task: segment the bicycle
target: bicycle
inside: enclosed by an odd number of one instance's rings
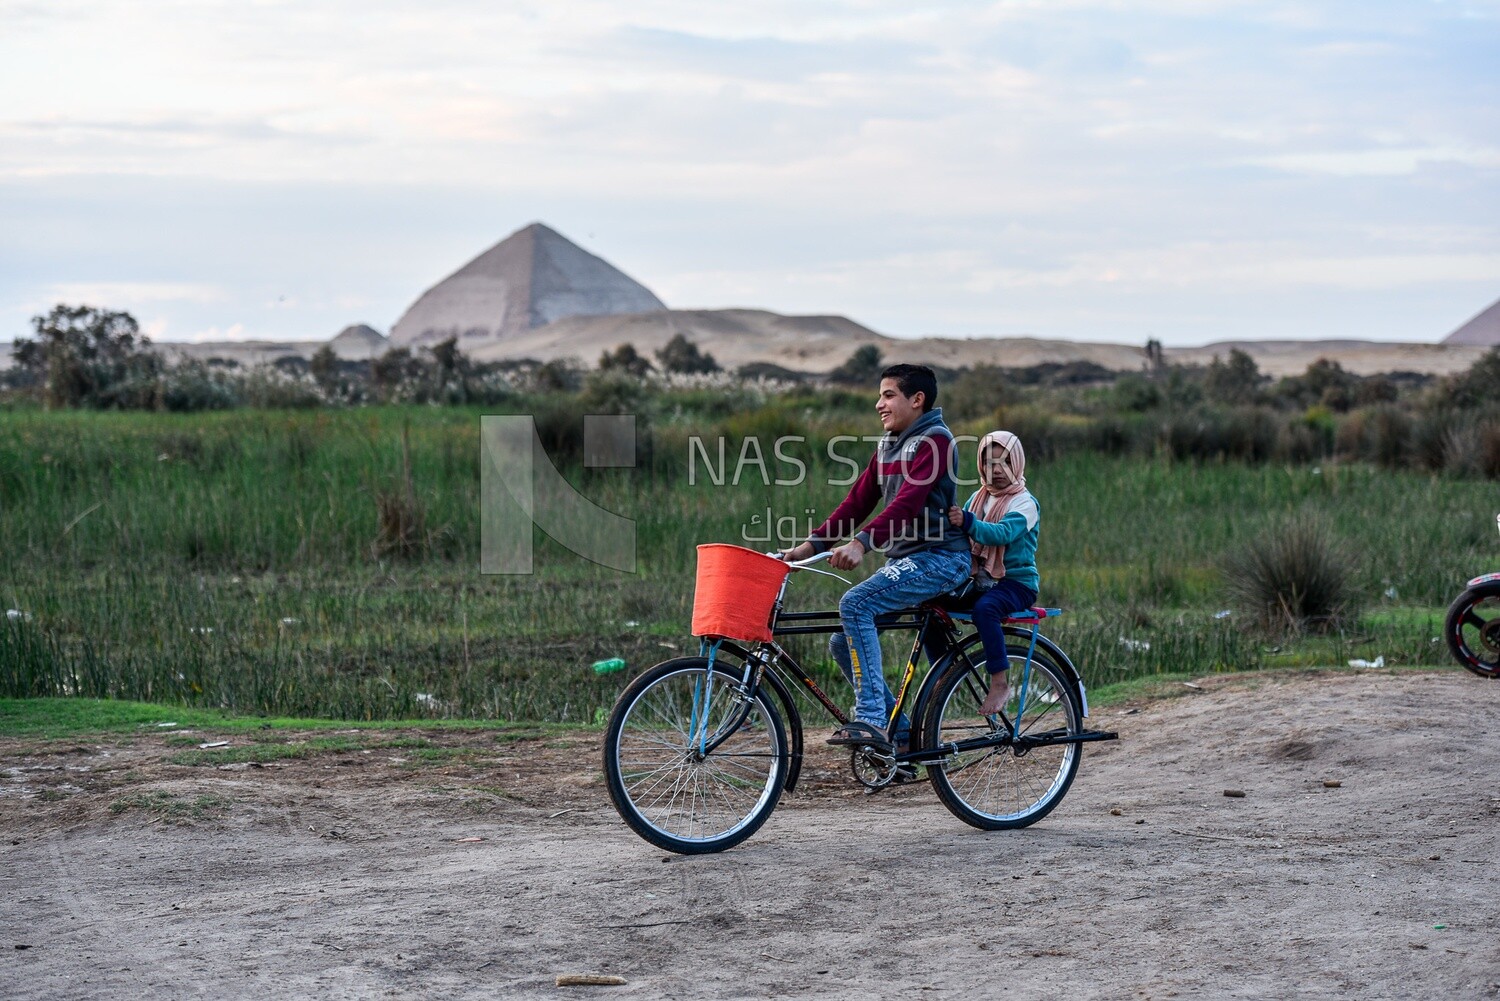
[[[792,574],[826,558],[824,554],[788,565],[774,598],[764,636],[747,644],[719,635],[703,637],[699,656],[672,659],[647,669],[626,685],[610,715],[604,743],[604,768],[611,801],[629,827],[654,846],[683,855],[723,851],[747,839],[767,821],[783,794],[795,791],[804,755],[803,723],[788,681],[801,686],[841,725],[851,720],[822,690],[809,672],[774,637],[840,632],[837,611],[787,612],[782,607]],[[1038,607],[1005,622],[1012,697],[1000,713],[988,717],[979,712],[989,681],[978,633],[960,631],[969,615],[941,599],[877,617],[877,631],[916,630],[891,716],[894,722],[911,696],[912,731],[906,749],[856,744],[849,759],[855,777],[872,793],[890,785],[905,770],[923,766],[940,801],[959,819],[982,830],[1022,828],[1037,822],[1057,807],[1077,775],[1084,743],[1117,739],[1117,733],[1084,729],[1088,708],[1083,680],[1067,655],[1039,630],[1042,620],[1061,614],[1062,609]],[[913,690],[911,685],[924,650],[944,650]]]
[[[1488,573],[1469,580],[1464,591],[1451,604],[1445,619],[1444,632],[1449,650],[1462,666],[1481,677],[1500,678],[1500,573]],[[1496,524],[1500,527],[1500,515]]]

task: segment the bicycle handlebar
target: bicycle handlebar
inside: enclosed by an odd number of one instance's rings
[[[847,579],[838,574],[816,568],[812,565],[832,557],[831,550],[797,561],[789,561],[788,565],[791,570],[808,570],[814,573],[833,577],[847,584],[850,583]],[[784,555],[778,551],[765,554],[778,559],[784,559]]]

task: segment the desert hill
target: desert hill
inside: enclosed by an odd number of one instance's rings
[[[957,367],[991,364],[1007,367],[1025,367],[1045,363],[1090,362],[1114,371],[1138,371],[1147,364],[1144,346],[1031,338],[898,338],[884,335],[843,316],[788,316],[764,310],[731,309],[727,310],[668,310],[624,316],[570,317],[471,351],[480,361],[526,357],[544,360],[571,358],[591,367],[604,352],[626,342],[648,357],[679,332],[714,356],[721,366],[731,369],[752,362],[768,362],[798,371],[823,373],[841,364],[857,347],[873,343],[887,360]],[[1250,355],[1265,374],[1276,376],[1299,374],[1319,358],[1330,358],[1358,375],[1395,371],[1447,374],[1467,369],[1486,349],[1480,346],[1326,340],[1318,341],[1226,341],[1198,347],[1166,348],[1165,360],[1178,364],[1207,364],[1237,348]]]
[[[624,316],[566,318],[501,343],[461,345],[477,360],[573,358],[585,366],[594,366],[603,352],[626,342],[648,357],[677,333],[682,333],[728,369],[760,360],[798,371],[821,373],[836,367],[861,345],[876,344],[887,362],[904,361],[959,367],[980,364],[1023,367],[1049,362],[1090,362],[1114,371],[1140,371],[1147,363],[1143,346],[1030,338],[899,338],[886,336],[840,316],[787,316],[763,310],[668,310]],[[1294,341],[1240,341],[1164,349],[1165,360],[1177,364],[1207,364],[1237,348],[1253,358],[1262,372],[1273,377],[1299,374],[1321,357],[1337,361],[1345,370],[1362,375],[1401,371],[1441,375],[1464,371],[1489,349],[1486,345],[1401,343],[1348,340]],[[291,357],[310,358],[326,341],[262,341],[161,342],[156,345],[169,358],[225,359],[247,367]],[[0,342],[0,370],[11,365],[10,344]]]

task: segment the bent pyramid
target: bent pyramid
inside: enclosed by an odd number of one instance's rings
[[[1489,346],[1500,345],[1500,300],[1498,300],[1447,336],[1442,343],[1452,345],[1476,345]]]
[[[395,324],[389,336],[393,346],[433,343],[451,336],[492,341],[542,326],[563,317],[637,313],[663,310],[667,307],[649,290],[602,259],[587,252],[542,223],[534,223],[514,233],[426,291]]]

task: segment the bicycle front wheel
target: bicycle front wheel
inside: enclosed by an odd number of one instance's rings
[[[1002,743],[960,751],[928,767],[929,778],[940,800],[955,816],[977,828],[992,830],[1027,827],[1041,819],[1063,799],[1077,772],[1083,751],[1078,744],[1042,744],[1029,747]],[[1023,707],[1019,702],[1026,649],[1009,648],[1011,698],[1003,710],[1021,736],[1076,735],[1082,731],[1082,706],[1071,674],[1038,651],[1032,660]],[[935,687],[924,730],[929,747],[996,740],[1009,734],[1002,719],[979,713],[990,680],[981,656],[955,660]]]
[[[726,850],[749,837],[766,821],[779,801],[790,767],[785,727],[773,699],[766,692],[746,693],[741,686],[741,672],[715,665],[710,673],[707,658],[681,658],[652,667],[634,680],[621,694],[610,716],[604,747],[604,768],[611,800],[624,821],[639,835],[659,848],[686,855]]]

